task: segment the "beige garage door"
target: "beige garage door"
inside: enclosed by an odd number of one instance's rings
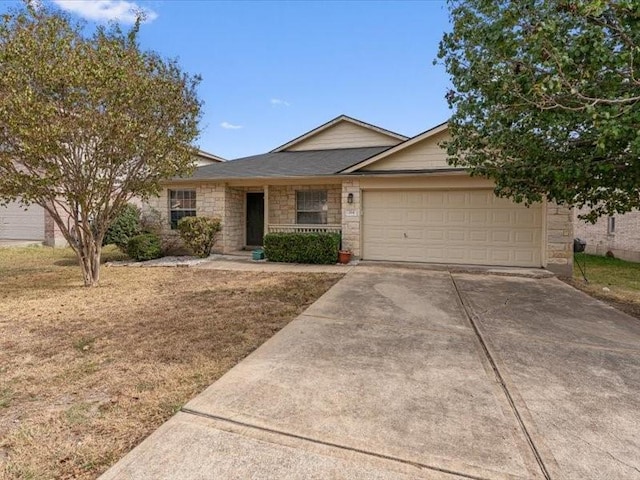
[[[8,239],[13,240],[30,240],[43,241],[45,233],[44,230],[44,209],[37,205],[30,205],[26,211],[18,202],[14,202],[6,206],[0,206],[0,239],[4,240]]]
[[[529,207],[496,197],[491,190],[465,190],[461,191],[363,191],[363,259],[375,260],[407,261],[510,266],[541,266],[542,210],[540,205]]]

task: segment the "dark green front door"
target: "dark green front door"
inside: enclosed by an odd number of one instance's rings
[[[264,193],[260,192],[256,193],[251,192],[247,193],[246,202],[246,246],[260,246],[263,244],[264,226]]]

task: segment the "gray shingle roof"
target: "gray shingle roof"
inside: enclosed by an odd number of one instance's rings
[[[373,147],[304,151],[290,151],[270,153],[242,158],[209,165],[197,168],[190,178],[195,179],[216,179],[308,176],[318,176],[335,174],[348,167],[362,161],[390,148],[388,145],[381,147]]]

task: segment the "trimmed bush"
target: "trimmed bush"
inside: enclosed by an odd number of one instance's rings
[[[129,240],[142,232],[140,225],[140,212],[139,208],[131,204],[127,204],[111,224],[108,229],[103,240],[103,245],[115,244],[120,251],[126,253]]]
[[[337,262],[340,243],[341,239],[340,234],[334,233],[271,233],[264,236],[264,247],[265,255],[269,260],[279,262],[297,263],[318,264],[333,264]]]
[[[194,253],[198,257],[204,258],[209,256],[214,245],[216,235],[221,229],[221,219],[209,217],[197,216],[195,217],[184,217],[180,219],[177,226],[180,236],[184,242]]]
[[[128,241],[126,253],[130,257],[138,261],[151,260],[162,256],[161,241],[160,237],[158,235],[151,233],[145,233],[133,237]]]

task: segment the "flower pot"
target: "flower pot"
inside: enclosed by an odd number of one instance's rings
[[[347,264],[351,261],[352,252],[347,250],[340,250],[339,253],[339,263],[343,264]]]

